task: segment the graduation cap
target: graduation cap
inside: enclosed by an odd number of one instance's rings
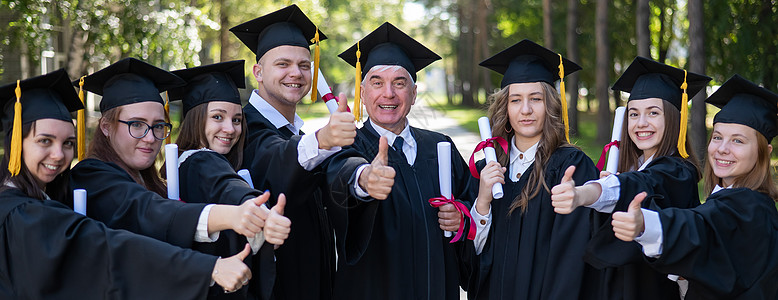
[[[529,40],[525,39],[481,62],[479,65],[495,71],[504,75],[501,84],[501,89],[513,83],[545,82],[549,84],[553,85],[555,81],[561,79],[560,74],[560,59],[563,65],[564,77],[581,69],[580,66],[556,53]]]
[[[357,119],[361,119],[360,98],[360,85],[362,80],[361,75],[364,70],[369,70],[376,65],[394,65],[406,68],[415,83],[417,78],[416,73],[433,62],[441,59],[441,57],[417,41],[400,30],[389,22],[385,22],[365,37],[339,55],[345,61],[356,68],[355,114]]]
[[[6,134],[11,134],[11,150],[9,156],[9,170],[14,177],[19,173],[21,166],[22,137],[21,133],[23,124],[28,124],[39,119],[56,119],[72,123],[71,112],[84,108],[69,80],[67,73],[62,69],[50,73],[9,84],[0,87],[0,103],[3,109],[1,125]]]
[[[634,60],[612,87],[611,89],[630,93],[629,100],[638,100],[650,98],[659,98],[669,102],[681,111],[680,129],[677,147],[681,156],[687,159],[688,155],[685,147],[688,119],[688,101],[689,95],[693,96],[703,89],[711,79],[707,76],[689,72],[646,58],[638,56]]]
[[[181,87],[175,88],[168,91],[170,101],[182,100],[184,117],[194,107],[201,104],[213,101],[223,101],[233,103],[240,105],[241,101],[238,88],[245,88],[244,60],[230,61],[186,69],[171,72],[186,81],[186,85]]]
[[[742,124],[751,127],[767,138],[769,144],[778,133],[778,95],[766,89],[755,84],[736,74],[728,80],[714,93],[705,101],[722,109],[714,117],[714,122]]]
[[[241,24],[231,28],[230,31],[238,37],[252,52],[256,54],[257,61],[268,51],[276,47],[284,45],[297,46],[307,48],[314,43],[313,39],[318,35],[318,40],[324,40],[327,38],[301,10],[294,4],[271,13]]]
[[[184,85],[185,81],[169,72],[134,58],[125,58],[111,65],[84,78],[83,89],[103,96],[100,105],[100,111],[103,113],[115,107],[136,103],[150,101],[165,104],[160,95],[161,92]],[[78,85],[78,81],[74,81],[74,85]]]
[[[537,44],[529,40],[525,39],[481,62],[479,65],[495,71],[504,75],[501,84],[501,89],[513,83],[520,83],[543,82],[553,85],[556,80],[560,80],[560,89],[566,140],[569,142],[569,125],[567,107],[563,77],[582,69],[579,65],[563,57],[559,54]]]
[[[680,110],[687,105],[687,102],[683,102],[683,93],[688,94],[688,97],[692,97],[704,88],[711,79],[707,76],[689,72],[646,58],[638,56],[632,62],[617,81],[616,81],[611,89],[630,93],[629,100],[637,100],[651,98],[659,98],[668,101]],[[685,89],[681,87],[685,82],[687,86]]]

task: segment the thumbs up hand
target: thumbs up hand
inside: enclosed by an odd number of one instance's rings
[[[230,293],[236,291],[248,283],[252,276],[250,269],[245,264],[243,261],[249,254],[251,250],[249,244],[246,244],[241,252],[233,256],[226,258],[219,258],[217,260],[212,273],[212,279],[224,289],[225,293]]]
[[[552,197],[551,195],[552,205],[556,213],[561,214],[571,214],[580,204],[576,202],[577,194],[575,182],[572,178],[575,172],[576,166],[569,166],[566,170],[560,183],[551,189]]]
[[[388,166],[388,141],[386,137],[381,137],[379,141],[379,151],[370,165],[363,170],[358,179],[358,185],[372,197],[378,200],[383,200],[387,198],[390,193],[394,183],[395,171],[392,167]]]
[[[647,194],[646,192],[641,192],[633,198],[628,207],[627,212],[614,212],[612,215],[612,224],[615,235],[618,239],[628,242],[633,240],[638,236],[642,234],[645,228],[643,214],[641,208],[642,201],[646,198]]]
[[[284,194],[280,194],[276,205],[271,208],[265,223],[264,232],[266,242],[276,245],[282,245],[289,235],[291,227],[291,221],[283,215],[286,202],[286,198]]]
[[[348,112],[348,102],[344,93],[340,93],[337,100],[338,108],[330,117],[328,124],[316,132],[316,136],[319,144],[319,148],[328,150],[334,147],[341,147],[353,144],[356,133],[356,126],[354,123],[354,118],[352,114]]]

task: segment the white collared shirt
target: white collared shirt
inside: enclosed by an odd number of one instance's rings
[[[319,149],[319,144],[315,134],[308,134],[303,135],[297,147],[298,155],[298,162],[305,170],[310,171],[320,164],[330,156],[341,150],[341,147],[333,147],[329,150],[323,149]],[[278,129],[285,127],[290,130],[293,134],[298,135],[304,123],[302,119],[295,113],[294,118],[294,124],[292,124],[278,111],[259,95],[257,90],[253,90],[249,99],[249,104],[253,106]]]
[[[600,184],[602,192],[600,193],[600,197],[593,204],[586,206],[599,212],[612,213],[618,201],[620,193],[620,183],[616,174],[611,174],[599,179],[586,182],[585,184],[591,184],[595,183]],[[652,160],[654,156],[653,155],[643,162],[643,155],[638,160],[641,164],[637,171],[641,171],[645,169]]]
[[[525,152],[521,152],[515,145],[515,136],[511,138],[511,144],[509,172],[511,181],[518,182],[521,176],[534,162],[539,142],[528,148]],[[486,215],[482,215],[477,211],[476,207],[478,199],[476,199],[470,211],[476,225],[476,235],[473,241],[476,249],[476,254],[480,254],[484,248],[492,222],[491,220],[492,214],[490,204],[489,211]]]

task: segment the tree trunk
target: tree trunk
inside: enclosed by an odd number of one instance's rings
[[[762,83],[765,88],[774,92],[778,92],[778,70],[776,70],[776,66],[778,66],[778,42],[774,37],[778,34],[778,30],[775,29],[775,13],[773,13],[773,2],[769,0],[762,0],[759,20],[760,28],[764,28],[765,42],[765,49],[763,53],[763,66],[769,66],[763,69]],[[774,155],[778,151],[774,151]]]
[[[567,11],[567,29],[566,38],[567,58],[574,62],[580,62],[579,52],[577,28],[579,24],[579,0],[568,0]],[[569,119],[570,135],[575,137],[579,136],[578,109],[577,110],[579,96],[578,91],[578,84],[579,78],[578,71],[565,78],[566,80],[567,95],[569,95],[568,110]]]
[[[220,50],[220,54],[219,58],[221,62],[230,60],[231,55],[227,52],[229,51],[230,40],[229,23],[228,18],[229,14],[227,11],[225,0],[218,0],[219,4],[219,20],[220,28],[219,32]]]
[[[638,56],[642,56],[647,58],[651,58],[650,53],[650,45],[649,16],[649,0],[637,0],[636,19],[637,46],[637,50]]]
[[[486,58],[490,55],[489,50],[489,45],[488,41],[490,32],[488,22],[488,16],[492,15],[492,9],[493,7],[490,0],[482,0],[481,15],[479,18],[479,27],[481,39],[479,45],[481,48],[482,57],[473,62],[479,62]],[[485,99],[488,99],[488,95],[493,92],[493,88],[491,80],[491,70],[484,68],[478,67],[479,74],[481,77],[481,87],[485,93]],[[488,105],[488,101],[484,102]],[[475,67],[476,63],[473,64]]]
[[[551,0],[542,0],[543,17],[543,21],[544,43],[545,47],[553,50],[554,46],[553,45],[552,20]]]
[[[688,5],[689,35],[690,39],[689,58],[689,71],[694,73],[705,74],[704,27],[703,0],[689,0]],[[706,162],[705,158],[707,134],[705,121],[706,115],[706,103],[703,101],[708,97],[704,89],[692,99],[692,107],[690,112],[691,126],[688,137],[690,141],[692,149],[689,151],[694,151],[702,167]]]
[[[471,107],[475,106],[473,86],[475,77],[473,73],[474,51],[475,46],[473,27],[473,10],[471,0],[459,0],[460,34],[459,41],[457,67],[461,89],[462,99],[461,106]]]
[[[598,0],[596,6],[595,40],[596,44],[596,96],[599,102],[597,124],[597,131],[596,141],[599,143],[607,143],[610,137],[611,128],[611,124],[609,92],[609,71],[612,65],[610,57],[609,41],[608,36],[608,18],[609,0]]]

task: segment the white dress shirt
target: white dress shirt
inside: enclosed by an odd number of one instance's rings
[[[515,137],[512,137],[510,145],[511,145],[509,170],[510,180],[517,183],[521,177],[528,168],[534,163],[538,145],[540,143],[536,143],[524,152],[521,152],[515,145]],[[476,249],[476,254],[480,254],[484,248],[492,222],[491,221],[492,214],[490,204],[488,215],[482,215],[478,213],[476,207],[478,199],[476,199],[471,209],[471,214],[476,224],[476,235],[473,241]]]
[[[593,184],[595,183],[600,184],[602,191],[596,202],[587,206],[600,212],[608,213],[612,213],[618,201],[620,193],[620,183],[616,174],[612,174],[599,179],[586,182],[585,184]],[[636,171],[641,171],[645,169],[650,162],[652,161],[654,156],[653,155],[639,165],[641,166]],[[640,163],[643,159],[642,155],[638,160]]]

